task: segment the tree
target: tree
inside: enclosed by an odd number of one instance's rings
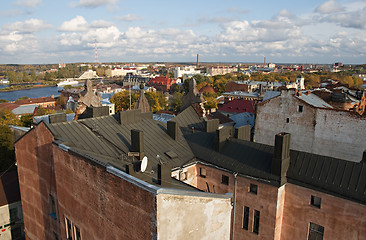
[[[31,125],[33,121],[33,115],[31,114],[24,114],[26,115],[22,115],[21,118],[22,125],[25,127],[31,127]]]
[[[130,98],[129,93],[128,91],[124,91],[115,94],[111,97],[110,102],[115,104],[115,111],[118,112],[122,110],[128,110],[130,107]],[[136,102],[139,96],[138,94],[134,93],[132,93],[131,96],[131,100],[132,104],[131,105],[131,109],[133,109]]]
[[[48,109],[41,107],[40,107],[36,110],[36,114],[34,115],[38,116],[42,116],[44,115],[55,114],[56,112],[56,111],[52,109]]]
[[[173,98],[171,102],[171,109],[177,112],[181,111],[180,110],[180,108],[182,104],[182,99],[183,93],[177,92],[176,91],[173,95]]]
[[[1,110],[0,113],[0,125],[11,125],[22,126],[22,125],[21,121],[17,118],[15,114],[8,110]]]
[[[146,92],[145,94],[148,101],[150,105],[152,112],[157,112],[157,111],[165,109],[167,104],[167,101],[163,93],[161,92]]]
[[[9,127],[5,125],[0,125],[0,172],[3,172],[7,170],[15,161],[14,142],[13,137],[13,133]]]

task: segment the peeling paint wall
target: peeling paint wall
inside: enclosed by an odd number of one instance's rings
[[[317,224],[324,227],[324,235],[323,239],[347,239],[358,240],[365,239],[366,233],[366,208],[364,205],[316,191],[288,183],[285,186],[285,199],[283,208],[282,221],[280,236],[276,235],[276,239],[286,240],[301,239],[307,239],[308,235],[310,222]],[[321,207],[318,208],[310,204],[312,195],[321,198]]]
[[[230,239],[231,205],[231,199],[216,198],[210,197],[202,197],[178,195],[164,194],[157,194],[157,218],[158,240],[162,240],[187,239],[192,240],[219,239],[221,240]]]
[[[234,238],[235,240],[244,239],[266,239],[270,240],[274,239],[276,219],[276,209],[278,189],[274,186],[260,182],[256,180],[238,176],[237,179],[237,189],[235,221]],[[212,192],[224,194],[227,193],[235,193],[235,179],[233,174],[216,168],[200,164],[196,164],[185,168],[187,179],[185,183],[192,185],[204,191],[208,192],[208,188]],[[253,233],[254,214],[255,210],[260,211],[260,217],[259,234]],[[249,207],[249,215],[248,230],[244,229],[243,226],[244,208],[245,206]],[[250,184],[253,184],[257,186],[257,194],[249,192]],[[222,183],[222,177],[223,175],[228,177],[228,185]],[[200,176],[200,168],[205,170],[206,174],[205,176]],[[230,218],[232,218],[232,211],[230,214]]]
[[[254,138],[256,142],[272,145],[274,145],[275,135],[281,132],[286,132],[291,133],[291,149],[323,155],[358,162],[362,159],[363,152],[366,148],[366,118],[349,112],[321,109],[315,108],[305,103],[294,97],[292,91],[282,91],[281,96],[277,97],[257,106],[257,113],[255,125],[255,133]],[[302,106],[302,111],[299,111],[299,106]]]

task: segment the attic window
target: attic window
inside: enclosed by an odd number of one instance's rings
[[[300,105],[298,107],[298,112],[303,112],[303,107],[304,106]]]
[[[311,205],[315,207],[320,208],[321,206],[321,198],[317,197],[312,195],[311,198]]]
[[[254,194],[257,195],[258,187],[258,186],[254,184],[250,184],[249,188],[249,192]]]

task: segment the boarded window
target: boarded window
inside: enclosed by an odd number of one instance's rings
[[[260,216],[260,211],[255,210],[254,213],[253,229],[253,233],[259,234],[259,230]]]
[[[323,239],[324,231],[324,227],[316,224],[314,223],[310,223],[309,230],[308,240],[321,240]]]
[[[249,208],[250,207],[244,206],[243,221],[243,229],[248,230],[249,218]]]

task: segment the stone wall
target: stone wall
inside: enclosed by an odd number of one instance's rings
[[[366,118],[350,112],[316,108],[294,97],[292,91],[282,91],[281,96],[272,99],[257,105],[257,112],[255,126],[255,134],[254,138],[256,142],[272,145],[274,145],[275,134],[282,132],[291,133],[291,149],[307,152],[358,162],[362,159],[363,152],[366,148]],[[299,111],[299,106],[302,106],[302,112]]]

